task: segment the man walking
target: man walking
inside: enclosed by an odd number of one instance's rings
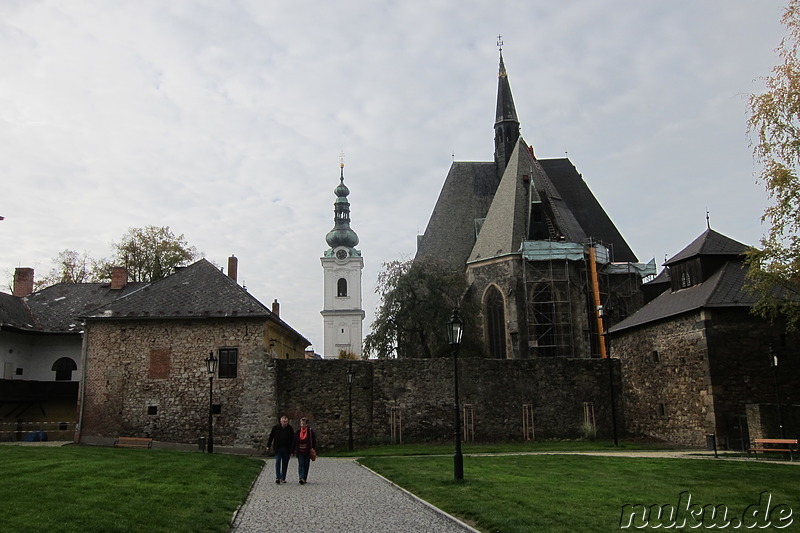
[[[276,484],[285,483],[288,466],[294,434],[293,428],[289,425],[287,416],[282,416],[279,423],[274,426],[271,431],[268,440],[267,447],[271,448],[274,442],[275,460]]]

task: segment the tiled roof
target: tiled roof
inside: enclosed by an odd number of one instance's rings
[[[175,274],[155,282],[111,303],[92,310],[85,317],[89,319],[98,319],[199,318],[238,317],[269,317],[273,314],[268,309],[233,280],[221,272],[207,260],[202,260],[179,270]]]
[[[746,266],[739,261],[733,260],[725,263],[721,268],[705,281],[693,286],[675,291],[666,291],[660,295],[629,317],[609,329],[609,333],[613,333],[703,308],[724,307],[751,307],[755,302],[755,298],[745,290]]]

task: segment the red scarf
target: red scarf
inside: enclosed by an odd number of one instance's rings
[[[299,431],[299,436],[300,440],[306,440],[308,431],[308,427],[301,427]]]

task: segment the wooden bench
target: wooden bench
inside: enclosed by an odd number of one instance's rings
[[[128,437],[119,437],[115,439],[114,447],[129,448],[151,448],[153,440],[152,438]]]
[[[752,446],[747,451],[749,456],[752,451],[757,459],[757,452],[779,452],[788,453],[791,461],[794,453],[798,453],[798,439],[755,439]]]

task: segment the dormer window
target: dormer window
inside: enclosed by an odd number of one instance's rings
[[[686,288],[691,286],[692,285],[691,276],[688,271],[685,271],[681,273],[681,288]]]

